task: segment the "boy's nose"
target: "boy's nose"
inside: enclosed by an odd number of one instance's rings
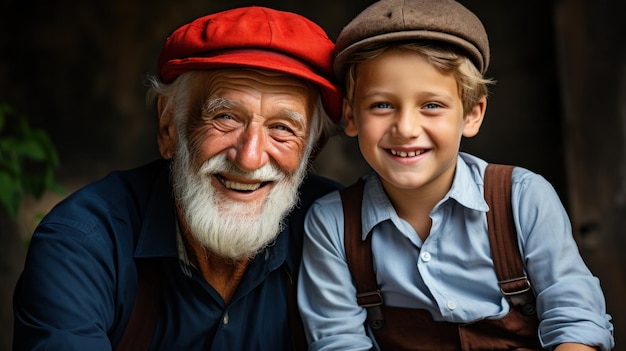
[[[419,114],[412,111],[402,111],[396,119],[394,124],[393,129],[394,136],[405,138],[413,138],[417,137],[421,134],[422,130],[421,118]]]

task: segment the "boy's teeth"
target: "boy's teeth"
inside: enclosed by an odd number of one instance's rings
[[[393,155],[403,157],[413,157],[418,155],[422,153],[422,151],[413,151],[407,152],[401,151],[397,151],[393,149],[391,149],[392,156]]]

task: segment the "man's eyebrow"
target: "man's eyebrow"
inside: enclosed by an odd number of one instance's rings
[[[305,124],[306,120],[304,116],[300,113],[292,110],[286,109],[282,110],[282,112],[283,114],[291,119],[295,122],[299,123],[300,124]]]
[[[210,115],[218,111],[225,109],[231,109],[239,105],[236,102],[222,97],[213,98],[207,99],[203,105],[202,109],[202,113],[206,115]]]
[[[211,115],[221,110],[228,109],[234,109],[242,106],[242,104],[232,100],[226,98],[220,97],[213,98],[207,99],[203,105],[202,110],[203,115]],[[306,119],[304,115],[298,112],[292,110],[286,109],[281,110],[281,114],[288,118],[294,122],[304,127],[306,126]]]
[[[285,109],[281,111],[281,114],[288,118],[290,120],[294,123],[300,127],[298,128],[306,129],[307,125],[307,123],[306,119],[304,115],[298,112],[292,110],[286,109]]]

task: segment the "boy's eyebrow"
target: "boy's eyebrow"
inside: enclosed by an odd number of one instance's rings
[[[371,89],[364,92],[363,91],[360,95],[363,97],[381,96],[394,95],[394,93],[384,89]],[[432,97],[443,97],[450,98],[450,94],[446,92],[432,91],[422,91],[419,96]]]

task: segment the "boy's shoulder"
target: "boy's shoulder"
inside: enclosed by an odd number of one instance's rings
[[[560,199],[553,186],[547,179],[540,174],[519,165],[513,165],[512,178],[512,187],[513,201],[516,202],[524,201],[537,204],[549,198]],[[474,155],[463,153],[459,153],[459,160],[457,166],[457,178],[460,173],[460,179],[455,179],[456,188],[461,189],[462,196],[467,196],[471,191],[463,189],[475,188],[472,185],[477,189],[484,189],[484,178],[486,168],[490,163]]]
[[[485,169],[490,164],[499,164],[495,163],[489,162],[477,156],[467,153],[459,152],[459,162],[466,166],[469,170],[474,179],[484,179]],[[518,165],[510,165],[514,167],[513,169],[513,182],[516,183],[522,182],[531,178],[535,178],[537,177],[542,178],[542,176],[528,169]]]

